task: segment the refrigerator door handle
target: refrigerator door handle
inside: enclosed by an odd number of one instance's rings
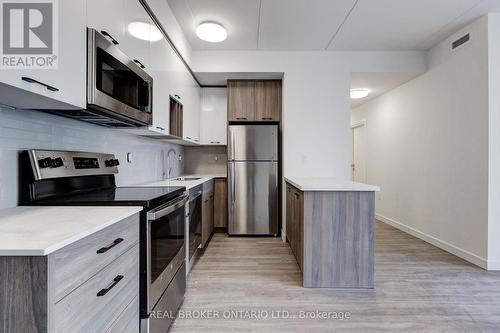
[[[230,173],[231,179],[231,209],[234,210],[235,196],[235,172],[234,163],[230,163],[231,167]]]
[[[231,160],[234,161],[235,159],[235,153],[234,136],[234,131],[231,130]]]

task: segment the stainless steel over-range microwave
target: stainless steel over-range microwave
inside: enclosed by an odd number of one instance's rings
[[[125,127],[144,126],[152,124],[152,106],[153,78],[147,74],[139,60],[129,58],[120,50],[118,42],[105,31],[99,32],[95,29],[87,28],[87,110],[81,112],[79,119],[102,125],[113,127]]]

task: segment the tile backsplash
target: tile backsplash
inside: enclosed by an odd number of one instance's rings
[[[225,146],[208,146],[192,147],[185,147],[184,170],[184,174],[227,174],[227,150]]]
[[[177,145],[140,137],[115,129],[111,129],[74,120],[35,111],[0,109],[0,209],[16,206],[18,202],[18,152],[25,149],[44,149],[101,152],[115,154],[121,163],[116,180],[119,186],[130,185],[163,179],[162,174],[171,168],[171,176],[177,176],[183,171],[183,161],[178,158],[184,155],[184,147]],[[126,156],[129,151],[132,155],[132,162],[128,164]],[[178,154],[167,154],[172,147]]]

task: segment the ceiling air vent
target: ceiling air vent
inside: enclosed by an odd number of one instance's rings
[[[470,35],[468,32],[467,34],[456,40],[451,44],[452,46],[452,50],[454,50],[457,48],[470,41]]]

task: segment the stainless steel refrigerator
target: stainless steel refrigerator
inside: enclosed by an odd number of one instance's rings
[[[228,207],[229,211],[228,234],[233,235],[278,235],[278,200],[279,196],[278,187],[278,125],[230,125],[228,131]]]

